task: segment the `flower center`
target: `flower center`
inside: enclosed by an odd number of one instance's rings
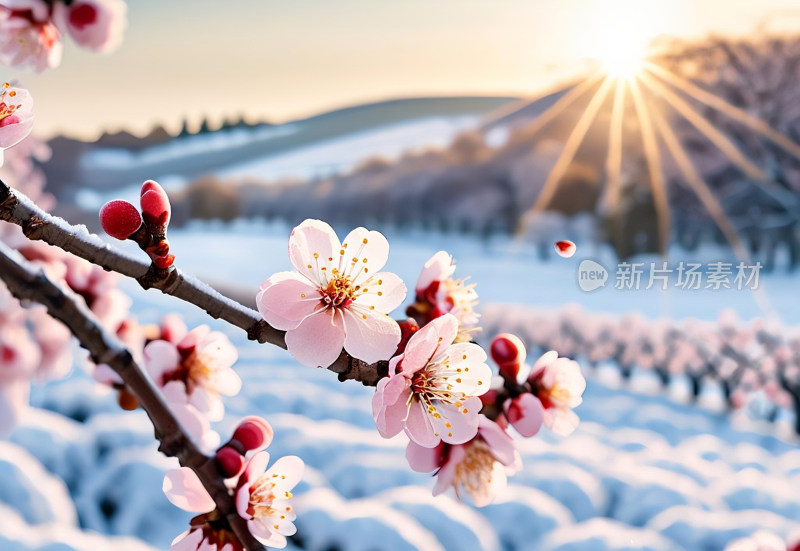
[[[274,500],[279,499],[289,500],[294,495],[289,491],[276,492],[277,481],[282,475],[273,474],[271,477],[265,475],[258,479],[250,488],[250,496],[248,512],[255,518],[259,519],[280,517],[284,519],[284,513],[291,511],[291,506],[286,505],[285,510],[278,510],[273,505]]]
[[[462,461],[456,465],[455,474],[452,484],[457,488],[460,484],[471,494],[479,493],[485,490],[488,485],[492,483],[492,473],[494,466],[496,460],[492,454],[488,445],[481,440],[475,439],[465,445],[465,455]]]
[[[19,122],[19,118],[14,114],[22,105],[12,103],[14,98],[17,94],[16,90],[10,88],[10,83],[6,82],[2,84],[2,90],[0,93],[0,127]]]
[[[178,350],[181,355],[181,360],[178,366],[172,371],[168,372],[163,375],[163,384],[173,381],[178,381],[183,382],[186,387],[187,394],[191,393],[195,385],[199,385],[201,381],[208,379],[212,369],[211,365],[206,357],[198,355],[194,346],[191,349]]]
[[[326,306],[347,308],[353,301],[355,297],[355,293],[358,288],[352,285],[350,278],[336,273],[324,289],[319,289],[322,296],[322,301]]]

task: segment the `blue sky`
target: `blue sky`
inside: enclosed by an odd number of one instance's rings
[[[610,41],[623,40],[632,32],[650,37],[663,34],[696,37],[710,33],[741,34],[752,32],[759,21],[771,13],[782,28],[800,29],[800,5],[794,0],[337,0],[129,0],[129,26],[122,47],[111,55],[99,56],[67,46],[62,67],[41,75],[0,69],[2,78],[15,78],[32,89],[37,105],[37,131],[44,137],[60,130],[88,137],[102,130],[126,127],[140,133],[158,121],[175,130],[185,116],[196,122],[205,114],[215,120],[242,113],[254,119],[285,120],[341,106],[394,97],[461,94],[535,94],[583,70],[584,60]]]

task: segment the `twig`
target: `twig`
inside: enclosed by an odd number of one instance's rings
[[[240,541],[249,551],[263,550],[263,546],[250,534],[245,521],[237,513],[234,499],[225,486],[215,460],[200,451],[190,437],[184,431],[159,392],[134,359],[129,350],[123,346],[117,338],[104,330],[91,311],[47,277],[41,269],[37,271],[15,251],[0,241],[0,277],[14,296],[21,300],[32,300],[45,306],[49,314],[66,325],[82,346],[89,351],[92,360],[97,364],[108,364],[123,380],[147,414],[153,424],[156,438],[160,441],[159,451],[168,456],[177,457],[181,465],[190,468],[195,472]]]
[[[284,333],[268,325],[258,312],[224,296],[206,284],[193,277],[185,275],[176,268],[161,270],[144,261],[127,256],[89,232],[85,226],[73,226],[65,221],[42,210],[23,194],[0,181],[0,219],[19,225],[27,237],[34,240],[40,240],[84,259],[105,269],[134,279],[145,289],[153,288],[199,307],[216,319],[221,319],[245,331],[249,339],[286,348]],[[339,380],[356,380],[367,386],[373,386],[388,373],[388,360],[369,365],[343,352],[338,359],[327,368],[339,375]]]

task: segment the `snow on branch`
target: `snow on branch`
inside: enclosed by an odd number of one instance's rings
[[[105,269],[134,279],[145,289],[154,288],[200,308],[216,319],[221,319],[245,331],[249,339],[286,348],[284,333],[269,325],[258,312],[227,297],[195,278],[184,274],[174,266],[164,269],[144,261],[127,256],[87,230],[86,226],[75,226],[42,210],[23,194],[0,180],[0,219],[19,225],[28,239],[41,240],[86,260]],[[350,379],[359,381],[366,386],[373,386],[388,373],[388,362],[384,361],[369,364],[344,352],[327,368],[338,374],[341,381]]]

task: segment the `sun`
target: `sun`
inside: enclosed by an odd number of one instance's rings
[[[616,36],[604,44],[600,44],[595,57],[603,73],[610,77],[623,80],[631,80],[641,71],[647,56],[647,42],[632,36]]]
[[[605,75],[616,79],[631,80],[643,69],[644,62],[651,54],[650,46],[654,38],[660,34],[659,23],[659,15],[645,8],[640,1],[616,0],[612,2],[603,2],[592,5],[592,9],[586,11],[576,30],[576,39],[584,57],[596,62],[601,72]]]

